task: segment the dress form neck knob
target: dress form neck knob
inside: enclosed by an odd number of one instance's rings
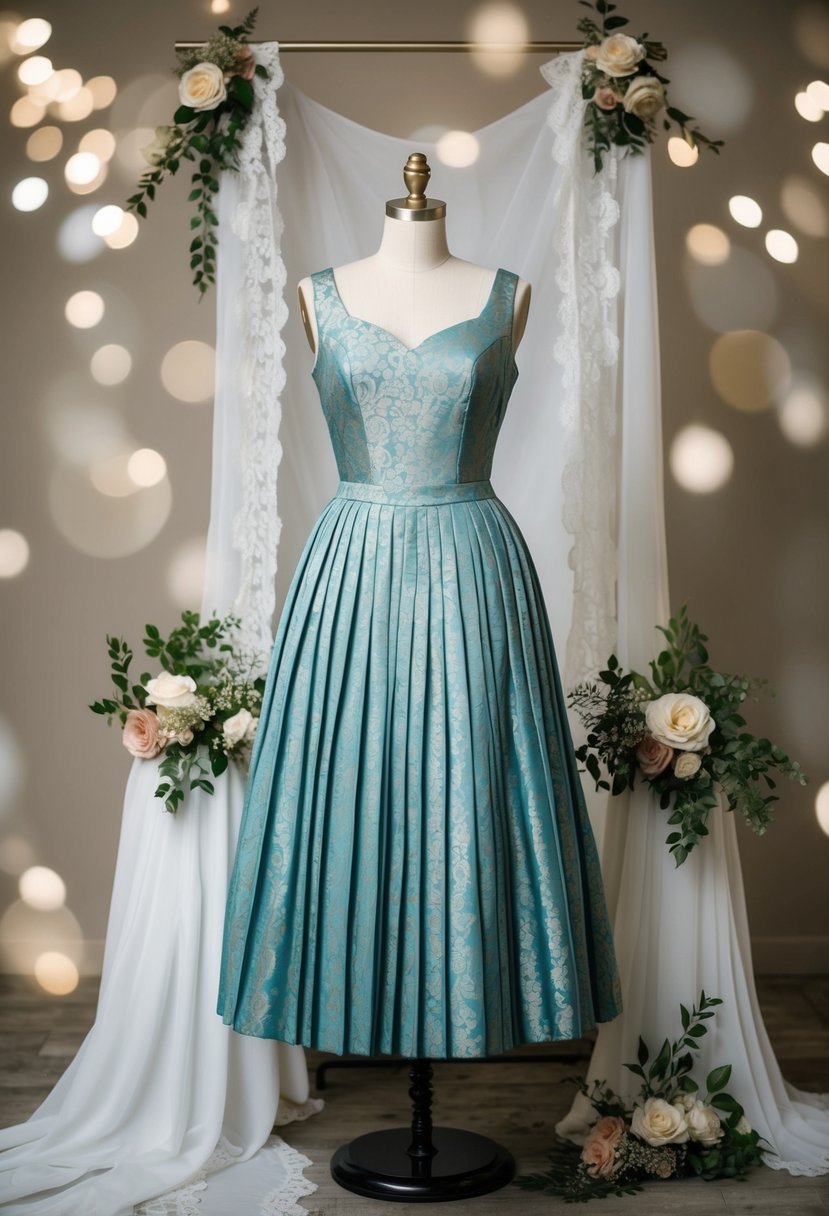
[[[426,197],[425,192],[432,172],[425,155],[419,151],[409,155],[403,173],[404,182],[409,193],[406,197],[389,200],[386,204],[386,216],[401,220],[433,220],[445,217],[446,205],[444,201]]]

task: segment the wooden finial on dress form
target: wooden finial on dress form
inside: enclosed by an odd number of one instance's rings
[[[427,198],[425,192],[432,173],[425,154],[421,152],[410,153],[403,171],[404,182],[409,192],[406,197],[389,200],[386,204],[386,215],[400,220],[431,220],[445,217],[447,205],[442,200]]]

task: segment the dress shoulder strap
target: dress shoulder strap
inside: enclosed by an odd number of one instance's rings
[[[313,305],[317,326],[318,334],[322,334],[328,329],[333,317],[337,317],[337,307],[339,299],[333,279],[333,268],[329,267],[312,273],[310,277],[313,289]]]
[[[514,322],[514,310],[516,290],[519,278],[516,273],[499,267],[496,273],[486,311],[489,315],[490,322],[499,333],[511,333]]]

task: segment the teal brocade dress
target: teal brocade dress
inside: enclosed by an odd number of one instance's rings
[[[520,530],[488,480],[496,441],[517,373],[512,338],[516,274],[499,268],[482,312],[408,347],[383,328],[347,313],[330,268],[312,275],[319,351],[313,370],[342,481],[311,531],[290,587],[277,631],[251,761],[225,921],[219,1012],[236,1031],[333,1052],[439,1058],[486,1056],[523,1043],[575,1038],[621,1011],[618,975],[597,856],[578,773],[549,624],[538,576]]]

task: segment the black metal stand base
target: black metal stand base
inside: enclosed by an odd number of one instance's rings
[[[515,1162],[510,1153],[486,1137],[460,1129],[436,1127],[431,1133],[436,1155],[420,1160],[414,1158],[407,1152],[411,1139],[410,1129],[403,1128],[369,1133],[336,1150],[331,1165],[332,1178],[344,1188],[369,1198],[401,1202],[435,1202],[462,1199],[483,1195],[507,1185],[515,1175]]]
[[[480,1196],[506,1186],[515,1175],[515,1162],[510,1153],[487,1137],[461,1129],[433,1127],[431,1116],[432,1090],[432,1068],[429,1060],[412,1061],[410,1072],[412,1108],[412,1127],[370,1132],[336,1150],[331,1163],[331,1176],[341,1187],[366,1197],[395,1202],[439,1202]]]

